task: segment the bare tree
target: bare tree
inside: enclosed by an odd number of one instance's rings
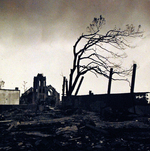
[[[88,72],[92,72],[93,73],[97,76],[98,74],[102,75],[108,79],[109,75],[110,68],[113,68],[113,74],[116,74],[122,77],[129,75],[132,70],[132,66],[128,69],[123,69],[122,64],[122,59],[127,57],[123,50],[126,48],[131,48],[133,47],[129,45],[128,37],[129,38],[141,37],[143,33],[144,32],[140,31],[141,26],[139,25],[137,29],[131,24],[132,25],[126,25],[126,29],[124,30],[119,29],[115,28],[106,32],[105,34],[101,34],[101,29],[104,24],[105,26],[105,20],[100,14],[100,18],[94,18],[93,22],[87,27],[88,33],[89,34],[83,34],[78,38],[73,47],[73,54],[74,56],[72,69],[71,69],[68,83],[69,85],[66,95],[72,95],[73,92],[78,82],[82,76]],[[120,80],[126,80],[125,78],[121,78]],[[109,50],[113,48],[113,51]],[[108,50],[108,46],[109,44],[109,48]],[[112,79],[116,80],[115,78]]]
[[[24,92],[26,92],[27,91],[27,87],[26,86],[27,82],[25,81],[23,81],[23,84],[22,84]]]

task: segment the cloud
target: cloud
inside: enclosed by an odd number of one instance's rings
[[[98,17],[101,13],[106,19],[106,24],[102,30],[105,31],[114,28],[115,24],[118,27],[124,28],[127,23],[131,24],[132,23],[137,26],[141,24],[147,36],[149,34],[150,20],[149,16],[150,12],[150,4],[149,0],[125,0],[121,1],[117,0],[75,0],[77,1],[59,0],[56,1],[52,0],[9,0],[5,1],[0,1],[0,59],[3,71],[0,75],[0,78],[6,78],[5,85],[10,88],[13,80],[13,88],[17,85],[21,86],[22,81],[27,81],[30,87],[32,84],[32,78],[39,72],[43,72],[54,85],[56,84],[61,92],[61,85],[62,77],[60,76],[61,72],[65,75],[68,76],[71,65],[72,53],[72,46],[81,34],[86,32],[86,27],[90,24],[94,17]],[[130,53],[130,60],[138,58],[141,66],[140,53],[140,46],[136,48],[138,53]],[[146,52],[149,49],[147,45],[148,40],[140,45],[143,46],[143,54],[147,59]],[[88,86],[92,84],[86,80],[86,85]],[[90,79],[90,75],[87,75],[87,79]],[[95,81],[95,86],[97,82],[97,77]],[[83,91],[87,91],[85,86]],[[101,84],[103,81],[99,80]],[[89,89],[92,89],[91,85]],[[93,84],[94,89],[96,89]]]

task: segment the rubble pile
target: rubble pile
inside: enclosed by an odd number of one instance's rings
[[[0,150],[25,150],[36,151],[40,150],[59,151],[67,150],[71,151],[95,150],[96,151],[127,151],[140,150],[146,151],[150,151],[150,117],[137,117],[131,120],[127,121],[105,121],[101,119],[99,114],[93,112],[81,111],[72,111],[53,110],[51,109],[47,111],[33,113],[31,110],[13,109],[12,110],[6,111],[0,114],[0,132],[1,130],[0,139]]]

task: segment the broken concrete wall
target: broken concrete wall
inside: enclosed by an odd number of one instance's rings
[[[17,89],[13,90],[5,89],[0,89],[0,105],[19,105],[20,92],[21,91]]]
[[[20,99],[20,104],[33,104],[44,105],[57,106],[59,105],[60,97],[59,93],[55,90],[55,88],[50,85],[46,86],[46,76],[45,78],[42,74],[38,74],[37,77],[34,77],[33,88],[32,87],[29,89],[24,93],[22,95]]]
[[[30,88],[25,92],[21,95],[20,100],[20,104],[32,104],[33,102],[33,88],[32,87]]]
[[[138,98],[138,102],[136,102],[136,97],[137,95],[141,95],[145,96],[146,95],[145,91],[144,93],[136,93],[133,95],[129,93],[115,94],[111,94],[91,95],[72,96],[67,97],[67,96],[62,97],[62,106],[65,108],[81,108],[87,110],[98,112],[101,112],[104,108],[109,107],[110,107],[115,110],[121,110],[132,107],[135,103],[136,104],[138,105],[139,101],[141,104],[147,104],[147,99],[143,100],[143,103],[140,102]]]
[[[35,78],[34,76],[33,89],[33,104],[37,104],[46,100],[48,94],[46,86],[46,77],[43,76],[43,74],[38,74]]]

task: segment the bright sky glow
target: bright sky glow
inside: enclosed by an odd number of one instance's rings
[[[145,32],[144,34],[144,38],[135,40],[133,44],[137,46],[135,49],[126,50],[128,58],[125,62],[126,68],[134,62],[138,64],[138,69],[136,73],[136,79],[135,90],[136,92],[143,91],[150,91],[150,31],[150,0],[121,0],[123,1],[115,0],[77,0],[73,1],[63,0],[25,0],[27,1],[19,0],[9,0],[7,1],[0,1],[0,62],[1,68],[0,77],[5,83],[5,89],[13,89],[18,86],[22,93],[23,91],[23,81],[27,82],[27,87],[29,88],[33,86],[33,77],[42,72],[47,78],[47,85],[51,84],[60,94],[62,91],[62,82],[63,80],[62,75],[69,77],[69,73],[72,63],[72,48],[77,39],[82,33],[86,31],[86,28],[93,19],[95,17],[99,17],[101,14],[106,20],[106,24],[102,31],[103,32],[112,29],[116,26],[124,29],[126,24],[134,24],[136,27],[140,24]],[[108,80],[101,76],[97,77],[93,74],[89,73],[85,77],[80,90],[80,94],[88,94],[89,90],[91,90],[95,93],[106,93],[107,91]],[[112,82],[112,93],[123,92],[129,92],[130,88],[127,82]]]

